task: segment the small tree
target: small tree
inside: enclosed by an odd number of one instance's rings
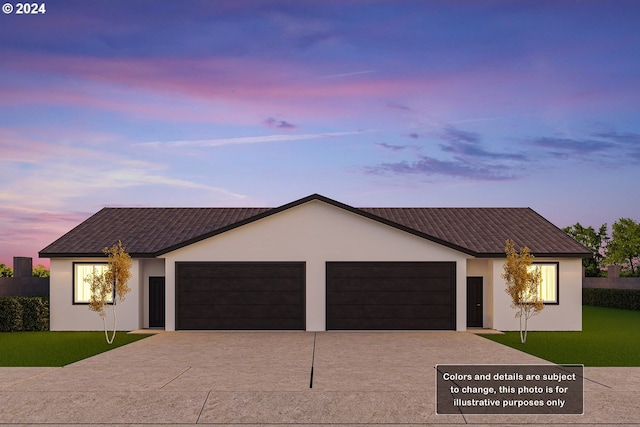
[[[517,310],[515,316],[520,319],[520,338],[522,344],[526,343],[528,320],[529,318],[539,313],[544,307],[538,293],[539,285],[541,281],[541,274],[539,269],[531,269],[534,257],[527,246],[520,249],[520,253],[516,252],[513,240],[507,239],[506,242],[505,251],[507,258],[502,276],[506,283],[506,293],[510,295],[512,301],[511,307]]]
[[[13,269],[9,267],[2,263],[0,263],[0,277],[13,277]]]
[[[43,265],[38,263],[37,267],[32,269],[32,276],[35,277],[46,278],[50,277],[50,271]]]
[[[612,238],[608,245],[607,258],[608,262],[621,265],[629,271],[631,275],[637,275],[637,267],[640,257],[640,224],[629,218],[621,218],[612,225]]]
[[[578,221],[575,225],[563,228],[564,231],[575,240],[593,252],[593,258],[584,258],[582,261],[586,277],[598,277],[603,276],[604,259],[604,255],[606,251],[606,246],[609,239],[607,235],[607,224],[602,224],[597,231],[591,226],[587,227],[583,227]]]
[[[90,284],[91,295],[89,302],[89,309],[98,313],[102,319],[107,343],[112,344],[116,335],[116,306],[118,301],[123,303],[126,295],[130,290],[127,283],[131,275],[130,271],[132,263],[130,256],[126,252],[120,240],[117,245],[114,245],[110,248],[106,247],[102,250],[108,257],[108,264],[106,269],[101,273],[92,273],[87,278]],[[111,304],[113,313],[113,332],[111,337],[109,337],[106,318],[107,314],[106,307],[109,303],[112,300]]]

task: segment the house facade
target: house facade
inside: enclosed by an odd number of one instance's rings
[[[502,277],[505,239],[513,239],[518,247],[529,246],[544,277],[540,290],[546,309],[530,320],[529,330],[581,330],[582,258],[590,255],[589,251],[529,208],[355,208],[316,194],[276,208],[105,208],[42,250],[39,256],[51,258],[50,300],[52,330],[101,330],[101,319],[88,309],[87,275],[104,267],[106,259],[100,250],[121,240],[133,259],[130,292],[118,307],[118,329],[163,328],[167,330],[462,330],[479,327],[507,330],[519,329]]]

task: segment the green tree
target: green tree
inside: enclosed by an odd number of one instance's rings
[[[35,277],[47,278],[50,277],[50,272],[44,265],[40,264],[38,264],[36,268],[32,269],[32,276]]]
[[[628,271],[632,275],[638,275],[638,265],[640,262],[640,223],[637,222],[630,218],[621,218],[612,225],[612,235],[608,246],[606,259],[609,263],[621,265],[623,269]]]
[[[591,226],[585,228],[578,222],[575,224],[562,229],[575,240],[590,250],[593,254],[593,258],[586,258],[582,260],[583,265],[586,277],[599,277],[604,275],[602,268],[605,267],[605,261],[606,246],[608,241],[607,230],[607,223],[603,224],[597,231]]]
[[[527,336],[528,319],[543,310],[544,305],[539,296],[538,290],[541,282],[541,275],[540,270],[532,267],[534,257],[527,246],[521,248],[519,254],[515,249],[513,240],[506,239],[505,251],[507,259],[504,266],[504,272],[501,276],[506,282],[506,293],[510,295],[512,303],[511,307],[517,310],[515,317],[520,319],[520,335],[521,343],[525,344]]]
[[[13,277],[13,269],[9,267],[2,263],[0,263],[0,277]]]
[[[91,296],[89,302],[89,309],[98,313],[102,319],[107,343],[111,344],[115,338],[116,334],[116,310],[117,302],[123,302],[130,289],[127,283],[131,275],[131,268],[132,262],[130,257],[123,246],[120,240],[117,245],[114,245],[110,248],[106,247],[102,250],[108,257],[108,263],[107,267],[103,273],[92,273],[87,278],[90,284]],[[110,338],[107,328],[107,315],[106,306],[111,303],[113,315],[113,331]]]

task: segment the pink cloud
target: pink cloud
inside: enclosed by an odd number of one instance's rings
[[[566,81],[567,70],[558,73],[547,61],[562,54],[550,47],[548,51],[514,62],[502,58],[475,64],[473,68],[437,74],[431,70],[377,67],[375,72],[349,73],[349,69],[362,70],[361,66],[342,64],[337,68],[324,64],[321,68],[295,62],[271,61],[245,57],[186,58],[99,58],[72,56],[53,56],[12,53],[6,66],[37,79],[38,74],[44,76],[42,85],[36,89],[10,88],[3,91],[3,104],[34,104],[78,106],[115,111],[138,117],[176,121],[212,121],[220,123],[254,125],[275,114],[283,114],[294,123],[307,119],[333,121],[355,116],[371,118],[376,114],[384,114],[385,106],[395,102],[411,105],[416,114],[438,117],[465,117],[480,110],[487,114],[502,114],[506,109],[518,113],[542,112],[555,108],[573,108],[579,110],[598,104],[598,100],[616,98],[617,105],[625,105],[630,102],[613,82],[610,89],[591,90],[585,77],[577,77],[570,82]],[[47,84],[47,76],[77,79],[73,85]],[[329,79],[319,78],[326,75],[339,76]]]
[[[0,235],[0,262],[11,267],[13,263],[13,256],[24,256],[33,257],[34,267],[39,263],[49,267],[49,259],[39,259],[37,252],[55,240],[87,218],[89,214],[74,212],[65,212],[35,209],[6,206],[0,208],[0,227],[3,231]]]
[[[414,91],[416,84],[424,87],[425,81],[408,79],[396,80],[373,73],[356,78],[317,79],[318,71],[294,64],[268,62],[243,58],[187,59],[175,60],[171,58],[139,59],[117,59],[50,56],[46,57],[22,54],[15,54],[8,65],[16,70],[70,76],[82,80],[77,84],[63,89],[53,85],[31,90],[8,89],[3,103],[74,105],[122,111],[150,116],[184,120],[221,118],[228,121],[248,110],[263,117],[276,107],[293,111],[300,115],[338,117],[350,112],[349,104],[360,99],[379,99],[386,103],[386,99]],[[154,96],[164,98],[183,97],[185,106],[194,100],[206,108],[191,109],[186,115],[182,108],[170,108],[171,102],[158,102]],[[136,94],[146,93],[148,99],[131,96],[131,88],[136,88]],[[106,83],[110,86],[95,85],[89,82]],[[129,100],[125,103],[121,102],[123,97]],[[253,117],[246,122],[256,122]]]
[[[50,148],[47,144],[35,139],[28,137],[14,129],[0,127],[0,146],[2,149],[2,158],[3,162],[13,162],[32,163],[36,164],[42,161],[45,152]]]
[[[67,158],[79,158],[100,160],[104,158],[104,153],[94,150],[91,146],[116,140],[118,136],[77,129],[70,130],[65,127],[52,126],[42,127],[0,127],[0,146],[2,150],[2,158],[5,162],[5,168],[12,162],[35,164],[45,164]],[[74,141],[80,143],[73,145]],[[40,166],[43,170],[45,166]]]

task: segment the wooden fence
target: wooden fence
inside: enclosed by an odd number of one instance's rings
[[[32,277],[32,259],[27,257],[14,257],[14,277],[0,277],[0,297],[27,296],[49,296],[50,278]]]
[[[640,277],[619,277],[619,267],[610,265],[607,269],[608,273],[608,277],[583,277],[583,288],[597,288],[620,289],[640,289]]]

